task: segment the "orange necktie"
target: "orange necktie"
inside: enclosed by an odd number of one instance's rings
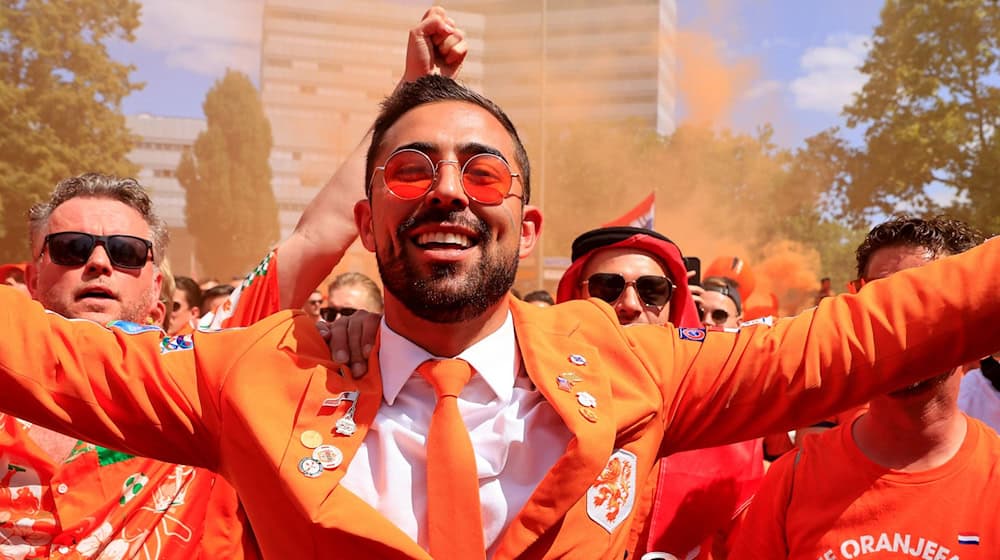
[[[460,559],[485,558],[485,548],[479,492],[479,483],[474,453],[468,431],[457,407],[457,397],[472,376],[471,366],[462,359],[428,360],[416,369],[433,387],[437,396],[437,401],[431,420],[427,443],[428,535],[431,555],[437,559]]]

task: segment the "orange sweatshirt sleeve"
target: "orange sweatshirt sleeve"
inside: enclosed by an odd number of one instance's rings
[[[161,330],[133,324],[108,329],[87,320],[71,320],[43,310],[42,306],[9,287],[0,288],[0,411],[100,445],[169,462],[215,468],[220,419],[218,396],[223,376],[256,337],[232,336],[236,331],[163,338]]]
[[[788,552],[786,533],[786,516],[793,486],[793,478],[797,453],[793,452],[784,455],[771,465],[746,514],[737,524],[734,544],[730,552],[733,558],[768,560],[787,558]]]
[[[996,238],[975,249],[868,284],[859,294],[824,298],[816,309],[767,325],[751,326],[736,333],[667,328],[669,335],[656,328],[624,329],[636,352],[661,385],[665,407],[664,453],[739,441],[805,425],[889,391],[948,370],[1000,348],[996,319],[1000,314],[1000,299],[997,295],[1000,273],[1000,238]]]

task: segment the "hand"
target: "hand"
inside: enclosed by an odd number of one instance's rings
[[[435,6],[427,11],[419,24],[410,31],[406,57],[406,65],[402,81],[409,82],[430,74],[438,74],[452,78],[457,77],[468,51],[465,34],[446,13],[443,7]]]
[[[333,359],[338,363],[349,365],[353,376],[357,378],[362,377],[367,371],[367,360],[373,348],[381,319],[381,314],[371,313],[363,310],[359,310],[350,316],[341,316],[331,323],[321,321],[317,323],[317,328],[324,339],[328,342]]]

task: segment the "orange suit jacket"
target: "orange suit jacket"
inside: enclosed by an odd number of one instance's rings
[[[499,540],[495,558],[622,558],[634,543],[655,478],[654,460],[674,451],[739,441],[806,424],[869,398],[998,349],[1000,239],[975,250],[871,283],[859,294],[824,299],[818,308],[795,318],[728,333],[654,326],[621,327],[609,306],[588,299],[543,309],[511,301],[515,329],[526,372],[575,437]],[[0,410],[101,445],[167,461],[217,469],[237,488],[266,558],[429,558],[427,552],[339,483],[383,400],[377,362],[360,381],[343,374],[310,320],[298,312],[282,312],[247,328],[162,340],[153,332],[133,334],[51,314],[12,289],[0,288]],[[300,472],[299,461],[309,454],[298,438],[313,429],[344,453],[344,464],[311,479]],[[335,417],[321,412],[323,400],[346,390],[358,390],[357,433],[348,437],[333,433]],[[585,417],[574,391],[588,391],[596,399],[592,422]],[[557,377],[570,371],[579,377],[572,392],[560,389]],[[582,356],[587,363],[573,363],[571,356]]]

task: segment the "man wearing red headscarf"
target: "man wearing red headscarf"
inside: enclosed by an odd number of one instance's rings
[[[641,559],[644,553],[665,553],[677,558],[713,558],[713,548],[724,552],[725,536],[734,518],[742,512],[763,477],[763,459],[760,439],[735,444],[674,454],[662,460],[654,476],[658,477],[654,492],[644,498],[651,501],[649,523],[642,527],[636,556]],[[586,232],[575,240],[572,247],[572,263],[561,279],[557,291],[557,302],[595,297],[612,304],[621,324],[670,324],[699,330],[702,325],[687,282],[687,272],[680,249],[666,237],[653,230],[630,227],[605,227]]]

